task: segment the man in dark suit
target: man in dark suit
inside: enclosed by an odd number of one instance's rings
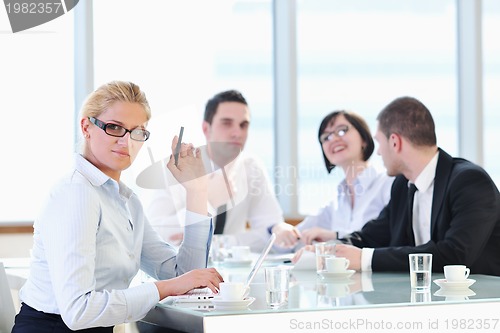
[[[472,273],[479,274],[500,275],[500,194],[492,179],[481,167],[461,158],[453,158],[437,146],[433,119],[428,109],[419,101],[410,97],[403,97],[395,100],[385,107],[377,117],[378,126],[375,138],[379,144],[378,152],[382,157],[389,176],[396,176],[391,192],[391,199],[378,218],[367,223],[361,231],[353,233],[343,240],[346,244],[337,245],[337,255],[349,258],[352,269],[380,271],[405,271],[409,270],[408,253],[433,253],[433,271],[442,271],[445,264],[461,264],[469,266]],[[416,187],[413,198],[409,195],[410,189]]]

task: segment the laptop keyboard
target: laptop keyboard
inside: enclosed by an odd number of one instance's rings
[[[166,297],[163,301],[159,302],[162,303],[168,300],[172,300],[175,302],[199,302],[208,301],[216,296],[218,294],[213,293],[211,289],[207,287],[203,288],[199,288],[188,291],[186,294],[174,296],[170,296]]]
[[[206,299],[213,298],[215,295],[211,289],[207,287],[203,288],[199,288],[188,291],[185,295],[198,296],[199,299]],[[205,298],[202,297],[207,297]]]

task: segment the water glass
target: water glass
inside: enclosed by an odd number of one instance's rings
[[[410,278],[411,288],[415,290],[425,290],[430,289],[431,284],[432,262],[432,254],[424,253],[417,253],[415,254],[409,254]]]
[[[412,290],[411,293],[411,303],[427,303],[431,302],[431,298],[430,289],[428,289],[424,291],[416,290]]]
[[[212,240],[210,252],[210,258],[214,264],[222,263],[229,255],[228,250],[230,247],[230,238],[228,235],[218,234],[212,236]]]
[[[319,274],[326,271],[326,258],[334,257],[335,255],[335,249],[336,243],[332,242],[322,242],[318,243],[315,243],[316,265],[317,273]]]
[[[288,303],[289,288],[290,276],[290,267],[266,267],[265,270],[266,296],[266,300],[269,307],[274,308],[278,308]]]

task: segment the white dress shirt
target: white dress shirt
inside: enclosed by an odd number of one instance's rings
[[[269,238],[268,228],[284,221],[282,211],[273,191],[264,168],[257,159],[244,153],[240,154],[230,167],[225,168],[231,186],[235,207],[229,199],[226,203],[228,207],[223,234],[231,235],[233,245],[249,245],[252,251],[259,252],[263,249]],[[164,168],[166,183],[166,189],[156,190],[149,200],[149,204],[145,204],[147,216],[153,226],[167,242],[173,234],[184,232],[183,228],[186,224],[185,217],[186,197],[184,187],[177,183],[168,169]],[[202,152],[206,170],[213,170],[214,163],[207,157],[206,150],[202,149]],[[209,172],[209,177],[218,177],[222,179],[222,170],[218,170]],[[217,211],[217,207],[209,207],[209,211],[214,217]],[[215,189],[209,187],[209,191]]]
[[[357,177],[354,184],[354,207],[352,206],[348,188],[345,178],[338,186],[337,193],[333,201],[326,206],[320,209],[317,215],[309,216],[296,226],[301,231],[314,227],[318,227],[338,232],[338,239],[355,231],[361,230],[365,223],[377,217],[381,211],[387,204],[390,198],[390,192],[394,177],[389,177],[385,170],[378,170],[372,166],[369,166],[361,173]]]
[[[190,225],[183,244],[178,251],[164,242],[152,228],[143,213],[142,205],[135,194],[125,185],[110,178],[77,153],[73,171],[59,182],[52,190],[39,217],[34,224],[34,241],[29,278],[20,291],[20,300],[39,311],[61,315],[66,324],[73,330],[99,326],[109,326],[141,319],[159,300],[158,290],[152,282],[129,288],[131,280],[141,268],[155,278],[169,279],[195,268],[206,267],[209,244],[211,236],[211,222],[208,217],[190,212],[186,218],[200,221]]]
[[[412,215],[413,217],[413,228],[415,240],[415,245],[418,246],[426,243],[430,241],[431,221],[431,214],[434,185],[434,181],[437,165],[438,153],[435,155],[416,179],[414,183],[418,191],[415,192]]]
[[[434,181],[439,153],[436,154],[417,177],[414,183],[417,189],[415,193],[412,211],[413,223],[412,225],[414,233],[415,243],[416,246],[424,244],[430,241],[431,234],[430,225],[434,185]],[[371,265],[374,249],[370,248],[363,248],[362,251],[361,265],[363,271],[367,271],[371,270]]]

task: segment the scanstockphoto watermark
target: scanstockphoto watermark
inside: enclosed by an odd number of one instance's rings
[[[500,320],[498,317],[464,318],[442,317],[440,318],[423,318],[420,320],[409,320],[405,321],[399,320],[388,320],[384,319],[372,320],[364,318],[355,318],[343,320],[335,320],[327,318],[313,321],[303,321],[296,319],[291,319],[288,326],[289,330],[318,332],[321,331],[328,331],[332,332],[339,331],[347,332],[368,331],[374,332],[375,331],[416,332],[420,331],[424,332],[435,331],[456,331],[456,330],[473,332],[478,331],[488,331],[497,332],[500,327]]]
[[[355,319],[337,320],[326,318],[315,321],[301,321],[297,319],[291,319],[289,323],[289,329],[294,330],[317,332],[318,331],[352,331],[354,332],[359,330],[382,331],[393,330],[400,331],[405,330],[416,331],[428,329],[432,326],[432,323],[425,323],[421,321],[391,321],[382,319],[378,320],[371,320],[359,318]]]
[[[40,25],[55,19],[65,14],[74,8],[78,4],[79,0],[54,0],[50,1],[36,0],[3,0],[12,31],[14,33],[26,30]]]

